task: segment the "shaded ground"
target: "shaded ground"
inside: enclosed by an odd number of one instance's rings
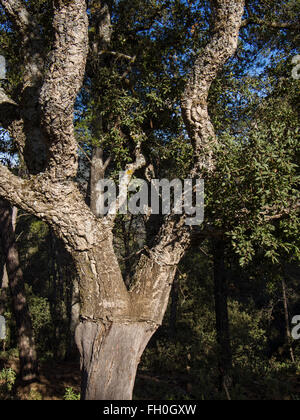
[[[40,366],[40,377],[38,382],[27,387],[16,386],[16,389],[14,390],[15,398],[24,400],[31,399],[36,400],[40,399],[45,400],[63,400],[67,388],[72,388],[75,394],[80,394],[80,381],[81,377],[78,363],[72,363],[66,362],[60,363],[48,362]],[[10,368],[17,372],[19,368],[18,358],[13,358],[8,362],[0,361],[0,370],[4,368]]]
[[[66,388],[72,388],[74,394],[80,394],[80,374],[79,363],[61,362],[56,363],[49,361],[41,365],[40,370],[40,381],[37,383],[25,388],[17,386],[12,393],[9,399],[34,400],[63,400],[66,393]],[[197,386],[197,383],[190,383],[188,376],[183,376],[179,378],[168,378],[146,372],[140,372],[137,377],[134,396],[135,400],[172,400],[176,399],[195,400],[194,391]],[[300,400],[300,375],[287,375],[280,380],[281,384],[288,383],[293,392],[275,392],[272,399],[277,400]],[[0,358],[0,370],[10,368],[18,373],[18,358],[12,356],[9,361]],[[252,390],[246,391],[245,399],[251,400],[264,399],[261,395],[256,395],[260,387],[248,384]],[[276,387],[275,385],[269,383],[269,385]]]

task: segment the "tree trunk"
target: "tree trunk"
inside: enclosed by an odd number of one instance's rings
[[[75,341],[75,333],[76,329],[79,324],[80,316],[80,310],[79,287],[77,277],[77,272],[76,274],[71,270],[67,271],[67,276],[69,276],[73,281],[69,283],[69,287],[67,299],[67,308],[68,324],[67,345],[66,360],[74,360],[78,358],[78,350]]]
[[[220,378],[220,385],[228,394],[228,386],[231,382],[230,377],[230,373],[232,369],[232,353],[230,341],[228,306],[228,281],[225,270],[225,245],[223,241],[216,241],[214,244],[214,277],[215,299],[216,327],[217,335],[219,364]]]
[[[149,341],[156,329],[146,322],[141,322],[125,323],[115,322],[107,324],[99,323],[84,322],[77,327],[76,334],[76,341],[81,354],[82,385],[81,396],[82,400],[131,400],[138,366],[142,354]]]
[[[1,200],[0,205],[0,223],[2,246],[6,260],[6,266],[9,282],[9,286],[12,299],[13,312],[16,323],[18,339],[18,343],[20,362],[20,378],[25,383],[33,383],[37,378],[37,357],[31,319],[27,303],[23,275],[22,271],[20,267],[18,250],[16,246],[15,231],[15,227],[17,212],[17,208],[11,208],[7,202]]]
[[[81,321],[76,330],[76,341],[81,357],[82,385],[82,400],[131,400],[138,365],[142,354],[151,337],[161,324],[166,310],[170,291],[175,276],[176,268],[171,265],[160,265],[145,256],[140,260],[140,268],[129,292],[125,286],[112,246],[111,239],[101,243],[103,248],[96,258],[95,272],[99,273],[97,277],[80,276]],[[101,291],[101,278],[110,275],[110,285],[115,287],[111,290],[102,290],[102,294],[99,293],[99,285]],[[90,268],[92,264],[84,265],[85,258],[80,264],[81,268],[78,272],[92,274]],[[122,282],[118,288],[118,277]],[[91,253],[87,259],[92,260]],[[87,290],[85,282],[90,286]]]
[[[78,168],[78,145],[74,128],[74,104],[84,77],[89,48],[89,23],[85,0],[62,1],[53,2],[53,43],[38,100],[39,123],[46,141],[48,156],[44,172],[28,179],[19,178],[0,164],[0,195],[15,205],[47,222],[64,242],[75,261],[80,279],[81,323],[77,329],[77,343],[81,353],[83,376],[82,399],[130,399],[140,356],[155,330],[162,322],[178,263],[189,246],[191,229],[185,225],[185,216],[169,215],[163,224],[152,248],[148,248],[142,256],[133,279],[135,284],[127,291],[113,247],[114,218],[110,215],[105,218],[96,218],[97,206],[89,210],[74,181]],[[236,51],[244,6],[244,0],[216,0],[211,2],[214,16],[211,32],[211,39],[196,60],[182,99],[182,110],[187,129],[194,146],[195,166],[190,175],[198,178],[204,167],[211,173],[214,169],[213,150],[217,139],[208,112],[208,95],[212,83],[225,63]],[[35,24],[27,9],[20,6],[19,2],[8,2],[4,12],[17,16],[23,33],[32,34],[32,25],[40,34],[40,26]],[[127,186],[136,171],[146,164],[139,141],[136,147],[136,162],[127,165],[121,183]],[[110,33],[108,12],[103,24],[104,41],[109,43]],[[115,204],[116,209],[122,207],[123,198],[121,193]],[[17,131],[13,136],[18,144],[24,139]],[[28,144],[34,127],[24,133]],[[28,58],[33,54],[24,44]]]
[[[169,331],[169,336],[171,339],[175,339],[176,335],[177,325],[177,313],[178,309],[179,293],[179,274],[178,272],[174,279],[173,286],[171,292],[171,306],[170,310]]]
[[[5,263],[3,266],[3,271],[0,286],[0,315],[4,316],[6,305],[7,305],[8,291],[9,285],[8,281],[8,277]]]
[[[283,302],[284,308],[285,320],[286,336],[289,347],[289,350],[291,358],[292,363],[295,363],[295,358],[293,348],[291,344],[292,342],[292,337],[290,327],[290,321],[288,305],[288,300],[287,293],[286,282],[284,278],[284,274],[283,274],[282,278],[282,282]]]

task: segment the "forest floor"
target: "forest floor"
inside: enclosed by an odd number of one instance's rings
[[[65,399],[67,389],[71,389],[71,398],[66,399],[76,399],[80,392],[80,383],[81,377],[79,363],[69,362],[60,362],[48,361],[40,365],[40,377],[38,382],[26,387],[16,386],[13,394],[12,399],[23,400],[61,400]],[[150,395],[153,397],[149,399],[160,400],[163,394],[168,399],[167,394],[172,390],[173,399],[175,395],[180,395],[181,398],[193,400],[193,384],[191,384],[184,378],[178,379],[160,377],[151,373],[141,372],[137,375],[134,400],[148,400]],[[288,395],[274,395],[274,400],[281,400],[300,399],[300,375],[293,375],[282,379],[284,383],[286,381],[293,390],[293,398]],[[17,373],[19,369],[18,357],[10,357],[9,360],[0,360],[0,370],[11,368]],[[261,395],[256,396],[253,390],[246,392],[249,400],[261,399]]]
[[[63,362],[50,362],[41,364],[39,371],[39,381],[29,386],[23,387],[17,385],[15,391],[15,398],[21,400],[26,400],[30,399],[37,400],[63,400],[66,393],[67,388],[72,388],[74,394],[80,394],[80,385],[81,377],[79,363]],[[7,369],[10,368],[17,372],[19,371],[19,363],[18,358],[10,358],[9,361],[4,362],[0,360],[0,372],[3,368]]]

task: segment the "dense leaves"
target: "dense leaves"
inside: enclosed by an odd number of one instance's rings
[[[249,0],[247,4],[237,53],[226,65],[214,82],[209,96],[210,112],[218,140],[215,150],[215,170],[212,175],[203,173],[206,179],[205,222],[196,231],[192,247],[177,271],[179,286],[175,291],[162,328],[154,338],[143,357],[135,393],[136,398],[189,399],[223,399],[227,394],[218,385],[220,351],[215,325],[216,321],[214,296],[213,247],[216,237],[223,242],[225,249],[224,263],[228,284],[228,299],[232,356],[233,361],[230,394],[233,399],[263,399],[298,398],[299,346],[287,336],[284,301],[288,300],[290,317],[299,313],[299,260],[300,256],[299,229],[299,81],[292,78],[292,58],[299,53],[299,1]],[[89,31],[89,54],[84,83],[76,102],[75,114],[76,134],[79,147],[80,169],[78,176],[82,193],[87,196],[93,148],[102,147],[105,158],[112,157],[106,175],[114,177],[134,158],[134,146],[140,141],[147,161],[147,168],[156,178],[183,179],[188,176],[193,160],[192,146],[183,123],[181,112],[181,97],[196,55],[200,53],[210,36],[211,7],[209,1],[189,0],[161,0],[107,1],[112,22],[107,27],[109,42],[99,36],[100,27],[103,22],[103,1],[88,1]],[[75,353],[70,331],[74,301],[73,281],[76,275],[69,256],[47,225],[21,213],[18,223],[18,240],[40,360],[62,359]],[[162,218],[149,224],[147,218],[121,216],[117,219],[115,231],[115,247],[125,279],[129,284],[140,255],[159,228]],[[7,92],[17,99],[24,70],[22,52],[12,24],[1,9],[0,22],[0,51],[7,59],[7,80],[1,82]],[[49,0],[30,0],[25,3],[39,22],[44,45],[44,54],[48,54],[53,36],[51,24],[52,6]],[[0,143],[0,159],[5,165],[16,168],[19,163],[16,146],[3,128]],[[16,344],[15,328],[9,301],[6,308],[10,334],[7,346],[11,353]],[[4,370],[0,377],[10,387],[12,371]],[[64,399],[78,399],[78,395],[68,386]],[[287,282],[287,297],[283,295],[282,279]],[[7,364],[8,352],[3,352],[0,359]],[[135,174],[147,179],[144,169]],[[291,349],[297,363],[291,362]],[[6,396],[12,391],[5,386]]]

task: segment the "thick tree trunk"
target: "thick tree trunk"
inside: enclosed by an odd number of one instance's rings
[[[138,365],[142,354],[150,339],[161,323],[166,310],[170,292],[176,270],[172,265],[161,265],[144,256],[140,264],[137,277],[133,281],[133,287],[129,292],[126,288],[112,246],[111,239],[102,242],[102,249],[95,250],[95,254],[89,253],[86,258],[77,260],[78,272],[83,274],[80,279],[81,321],[76,330],[76,341],[81,357],[82,383],[82,400],[131,400]],[[103,276],[109,276],[111,290],[102,288]],[[93,273],[93,258],[95,264]],[[118,287],[118,278],[120,282]]]
[[[6,266],[9,282],[9,286],[12,299],[13,312],[16,323],[18,338],[18,343],[20,362],[20,379],[25,383],[33,383],[37,378],[37,357],[31,319],[27,303],[23,275],[22,271],[20,267],[18,251],[16,246],[15,237],[15,224],[17,212],[17,208],[11,208],[7,202],[1,200],[0,205],[0,223],[2,247],[6,258]]]
[[[98,323],[84,322],[77,327],[76,334],[76,341],[81,354],[82,384],[82,389],[81,398],[84,400],[131,400],[135,381],[136,374],[141,355],[155,331],[157,328],[146,322],[121,323],[119,322],[106,324]]]

